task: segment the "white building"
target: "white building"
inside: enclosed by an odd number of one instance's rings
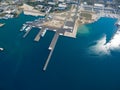
[[[57,0],[60,2],[64,2],[66,0]]]
[[[38,1],[43,2],[45,0],[35,0]]]
[[[57,6],[60,8],[66,8],[67,7],[66,3],[61,3]]]
[[[103,4],[99,4],[95,3],[94,6],[96,8],[104,8],[104,5]]]
[[[49,5],[56,5],[56,3],[54,2],[48,2]]]

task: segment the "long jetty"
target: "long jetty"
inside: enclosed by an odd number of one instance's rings
[[[59,32],[58,34],[57,31],[53,38],[51,43],[48,49],[50,50],[54,49],[55,46],[59,36]]]
[[[51,51],[47,59],[43,68],[43,69],[45,72],[49,63],[53,52],[56,44],[59,37],[59,33],[57,31],[56,34],[55,34],[51,43],[49,47],[49,51],[50,49]]]

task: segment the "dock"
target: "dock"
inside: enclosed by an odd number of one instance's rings
[[[59,33],[55,32],[57,33],[55,34],[51,43],[49,47],[49,50],[51,50],[49,55],[47,59],[43,68],[43,71],[46,71],[47,67],[49,63],[53,52],[56,44],[59,37]]]
[[[34,40],[34,41],[38,42],[40,40],[42,32],[46,29],[44,28],[42,28],[36,36]]]
[[[30,26],[30,29],[26,31],[27,32],[23,35],[23,39],[24,38],[28,35],[32,28],[32,26]]]
[[[32,27],[36,27],[40,29],[36,36],[35,35],[34,41],[39,42],[42,37],[44,37],[45,34],[47,30],[52,31],[56,32],[55,33],[53,38],[48,48],[48,49],[50,52],[47,58],[43,67],[43,71],[46,71],[47,68],[49,63],[55,47],[59,37],[59,35],[61,35],[69,37],[76,38],[77,29],[79,25],[78,22],[79,21],[78,12],[80,0],[78,0],[78,4],[76,8],[76,9],[75,13],[73,9],[74,7],[74,5],[72,5],[72,7],[70,11],[70,13],[69,11],[67,16],[65,13],[65,15],[62,19],[61,15],[59,19],[59,15],[55,16],[55,17],[54,19],[54,15],[49,13],[48,11],[46,14],[46,15],[45,19],[36,19],[35,21],[31,22],[32,21],[26,22],[27,25]],[[24,36],[23,35],[24,39],[30,31],[31,30],[26,30],[26,32]],[[70,16],[74,13],[75,14],[74,16]],[[49,15],[52,17],[51,19],[49,16]]]
[[[59,36],[59,32],[58,34],[57,31],[53,38],[51,43],[48,49],[50,50],[54,49],[55,46]]]

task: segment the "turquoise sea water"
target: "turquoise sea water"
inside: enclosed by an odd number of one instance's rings
[[[24,39],[22,37],[24,33],[19,32],[20,29],[23,23],[28,20],[33,20],[37,18],[39,17],[37,17],[27,16],[23,14],[22,14],[17,18],[6,20],[0,20],[0,22],[6,22],[5,26],[0,28],[0,47],[3,47],[5,50],[2,52],[0,52],[0,90],[120,90],[120,63],[119,56],[120,52],[112,51],[112,55],[99,55],[95,55],[88,53],[90,47],[95,45],[97,43],[94,41],[100,40],[100,38],[104,35],[106,35],[106,42],[110,42],[109,41],[116,31],[118,29],[113,25],[116,21],[116,19],[104,18],[99,19],[98,21],[94,23],[81,26],[78,31],[77,38],[75,39],[62,36],[59,37],[58,41],[53,54],[46,72],[43,72],[42,69],[50,51],[48,49],[50,43],[54,35],[54,32],[48,31],[44,37],[39,41],[41,42],[35,42],[33,41],[36,34],[38,33],[39,29],[35,28],[34,27],[28,36]]]

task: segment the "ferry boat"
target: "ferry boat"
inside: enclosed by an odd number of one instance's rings
[[[24,25],[20,31],[24,31],[24,30],[27,26],[25,23]]]
[[[42,32],[41,36],[44,37],[45,34],[47,30],[46,29]]]
[[[31,29],[31,26],[29,26],[24,30],[27,31]]]

